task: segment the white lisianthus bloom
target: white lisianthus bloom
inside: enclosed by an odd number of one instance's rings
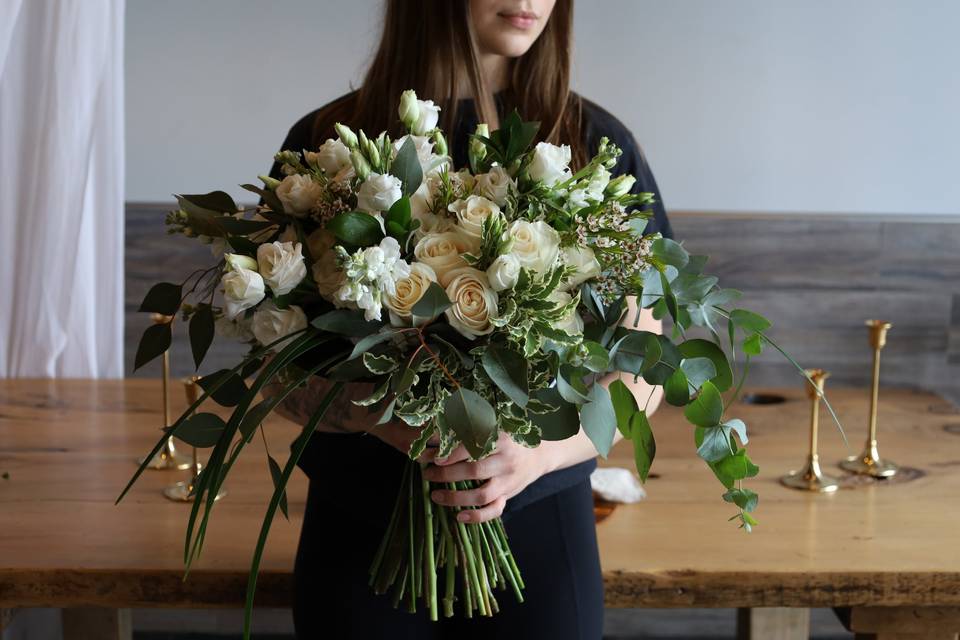
[[[571,148],[567,145],[558,146],[545,142],[541,142],[536,145],[532,160],[528,168],[529,175],[532,179],[540,182],[549,187],[562,180],[569,178],[571,174],[569,167],[571,159]]]
[[[464,236],[457,232],[449,231],[441,233],[428,233],[415,245],[414,254],[417,261],[424,263],[431,267],[436,274],[441,285],[446,286],[449,281],[449,272],[468,265],[462,255],[469,252],[471,248]]]
[[[497,257],[488,268],[486,273],[490,284],[493,289],[498,292],[513,288],[516,284],[518,279],[521,266],[517,257],[511,254],[504,254]]]
[[[279,309],[272,301],[268,301],[254,313],[251,325],[251,329],[258,342],[265,346],[275,341],[307,327],[307,318],[301,307],[292,305],[285,309]],[[279,351],[289,344],[289,340],[274,345],[272,349]]]
[[[290,292],[303,280],[307,272],[302,253],[302,244],[298,243],[274,241],[260,245],[257,251],[257,259],[260,273],[271,290],[276,295],[284,295]]]
[[[450,325],[461,334],[472,340],[479,336],[491,333],[494,327],[490,320],[496,317],[498,312],[498,294],[490,286],[485,273],[470,266],[451,271],[449,282],[446,287],[446,293],[453,304],[444,312]]]
[[[525,220],[516,220],[509,226],[507,234],[513,240],[509,253],[518,259],[521,266],[537,273],[544,273],[555,265],[559,252],[560,238],[558,232],[543,221],[530,222]]]
[[[434,270],[424,263],[414,262],[410,267],[410,272],[408,276],[396,281],[394,293],[385,295],[383,303],[388,309],[391,326],[402,327],[417,325],[423,325],[431,322],[435,318],[425,318],[417,317],[414,322],[412,308],[422,297],[432,283],[438,281]]]
[[[439,119],[440,108],[430,100],[425,101],[417,99],[415,92],[410,89],[402,93],[398,114],[404,125],[415,135],[423,135],[436,127]]]
[[[564,265],[575,267],[576,271],[565,283],[565,288],[574,288],[587,281],[600,275],[601,271],[601,266],[595,255],[594,251],[590,247],[584,246],[571,246],[563,249],[561,255],[561,261]]]
[[[575,307],[570,309],[560,321],[554,323],[554,328],[558,329],[565,332],[570,335],[577,335],[582,333],[583,329],[583,320]],[[549,300],[556,302],[558,306],[569,304],[572,299],[570,294],[563,291],[556,290],[548,296]]]
[[[256,271],[258,270],[258,263],[254,258],[240,254],[230,253],[224,254],[224,259],[227,265],[228,269],[232,270],[245,269]]]
[[[293,174],[288,176],[276,187],[275,192],[286,212],[299,217],[303,217],[313,209],[323,196],[323,188],[308,175]]]
[[[494,202],[482,196],[473,195],[465,199],[456,200],[448,206],[448,210],[456,215],[458,223],[457,230],[464,235],[472,245],[473,251],[479,251],[482,238],[482,230],[484,222],[487,218],[502,216],[500,209]]]
[[[225,302],[224,312],[228,319],[234,319],[244,311],[258,304],[265,296],[265,285],[262,276],[255,271],[242,268],[232,269],[224,275],[221,281],[223,285]]]
[[[352,164],[350,156],[350,150],[341,141],[334,139],[327,139],[319,148],[316,152],[306,152],[305,156],[308,163],[313,166],[320,168],[327,176],[332,178],[348,167],[352,168]]]
[[[357,204],[359,209],[372,213],[387,211],[402,195],[401,182],[394,175],[371,173],[360,187],[357,193]]]
[[[508,172],[499,166],[494,166],[486,173],[477,175],[474,189],[476,193],[485,197],[494,202],[501,207],[506,206],[508,196],[511,191],[515,191],[516,187],[515,182],[510,176]]]

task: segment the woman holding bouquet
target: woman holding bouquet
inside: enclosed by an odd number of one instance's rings
[[[296,562],[294,616],[298,638],[502,638],[599,639],[602,633],[603,591],[596,540],[589,475],[596,465],[596,449],[583,431],[574,437],[527,448],[502,435],[493,454],[473,462],[461,445],[442,461],[429,446],[421,459],[431,463],[423,473],[431,482],[480,481],[478,489],[461,491],[436,488],[431,497],[438,505],[476,507],[459,513],[463,522],[480,522],[501,516],[526,585],[524,604],[502,597],[497,615],[465,619],[460,615],[431,623],[423,612],[412,614],[393,608],[388,597],[375,595],[368,585],[368,566],[385,532],[407,452],[418,431],[395,419],[376,427],[378,415],[350,401],[370,394],[369,386],[356,382],[334,400],[299,463],[310,479],[309,497]],[[387,0],[381,43],[360,88],[307,115],[292,127],[281,149],[323,151],[322,143],[333,136],[335,122],[370,131],[386,130],[396,139],[401,133],[394,108],[406,88],[438,103],[441,128],[450,133],[449,150],[454,169],[467,165],[469,138],[481,121],[495,131],[501,118],[515,108],[527,119],[541,122],[537,140],[570,145],[574,171],[595,153],[601,137],[607,137],[624,151],[612,173],[636,175],[633,192],[655,192],[657,199],[647,231],[671,232],[651,171],[628,129],[605,110],[569,91],[573,0]],[[289,418],[304,422],[327,384],[317,378],[308,388],[289,396],[282,409]],[[629,376],[623,379],[650,414],[659,403],[659,390]],[[638,328],[659,333],[661,324],[644,309]],[[278,164],[271,175],[283,178]]]

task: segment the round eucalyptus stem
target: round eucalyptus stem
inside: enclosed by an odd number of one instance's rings
[[[429,612],[431,621],[438,621],[438,610],[436,577],[437,569],[434,551],[434,527],[432,503],[430,496],[430,482],[422,473],[423,465],[422,463],[420,476],[421,480],[424,517],[425,537],[425,582],[424,587],[428,601]]]

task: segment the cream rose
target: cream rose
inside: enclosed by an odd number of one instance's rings
[[[488,173],[477,175],[474,189],[476,193],[485,197],[494,202],[501,207],[506,206],[508,196],[511,191],[515,190],[515,183],[506,170],[498,166],[493,166]]]
[[[285,177],[281,183],[276,187],[275,192],[286,212],[296,216],[303,217],[314,208],[323,195],[323,188],[309,176],[296,174]]]
[[[357,193],[357,203],[359,209],[372,213],[387,211],[402,196],[401,183],[394,175],[371,173],[360,187]]]
[[[554,323],[554,327],[571,335],[577,335],[582,333],[583,329],[583,320],[575,307],[569,310],[560,320]],[[570,294],[563,291],[556,290],[548,296],[549,300],[556,302],[558,306],[569,304],[572,299]]]
[[[599,276],[601,271],[601,266],[595,256],[593,250],[589,247],[575,247],[571,246],[563,249],[561,256],[561,261],[564,265],[575,267],[576,271],[565,283],[566,288],[573,288],[588,280]]]
[[[228,319],[234,319],[244,311],[258,304],[265,296],[265,288],[264,281],[261,275],[255,271],[243,268],[230,269],[221,279],[224,289],[225,306],[224,311]]]
[[[569,167],[571,159],[571,148],[567,145],[558,146],[545,142],[541,142],[536,145],[531,163],[528,169],[528,173],[533,180],[539,181],[547,186],[551,186],[562,180],[569,178],[571,174]]]
[[[518,279],[520,268],[520,263],[516,256],[509,254],[505,254],[497,257],[488,268],[486,273],[490,284],[493,289],[498,292],[513,288],[516,284]]]
[[[251,329],[256,339],[264,346],[307,327],[307,317],[300,307],[292,305],[285,309],[280,309],[270,300],[254,313],[251,325]],[[272,349],[279,351],[289,344],[289,340],[274,345]]]
[[[271,243],[266,243],[259,246],[257,252],[257,260],[260,272],[265,282],[275,295],[283,295],[290,292],[303,280],[307,272],[302,253],[302,244],[298,243],[276,241]]]
[[[417,261],[424,263],[431,267],[437,276],[438,282],[445,287],[450,279],[449,275],[451,271],[468,265],[462,255],[469,252],[470,248],[469,244],[461,234],[452,231],[440,233],[428,233],[415,245],[414,254]]]
[[[412,313],[412,308],[423,296],[430,284],[437,281],[437,277],[433,269],[424,263],[414,262],[410,267],[410,272],[408,276],[396,281],[394,294],[384,296],[384,305],[388,309],[391,325],[398,327],[427,324],[434,319],[417,317],[415,323]]]
[[[492,201],[482,196],[473,196],[458,200],[448,205],[448,210],[456,215],[458,223],[457,229],[468,239],[474,251],[478,251],[481,245],[483,224],[487,218],[495,218],[502,215],[499,207]]]
[[[305,156],[308,163],[323,170],[327,176],[332,178],[340,173],[344,169],[352,166],[350,155],[350,151],[341,141],[334,139],[327,139],[319,148],[316,152],[306,152]]]
[[[559,252],[560,237],[556,230],[543,221],[530,222],[525,220],[516,220],[510,226],[507,233],[512,240],[512,245],[509,252],[519,260],[521,266],[538,273],[543,273],[555,265]]]
[[[485,273],[471,267],[465,267],[449,272],[450,280],[446,287],[446,292],[453,305],[444,312],[448,321],[453,328],[469,339],[474,339],[479,336],[491,333],[494,328],[489,319],[496,317],[498,310],[498,294],[490,286]]]

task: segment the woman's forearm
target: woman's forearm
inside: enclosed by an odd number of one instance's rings
[[[316,430],[335,433],[355,433],[369,431],[376,423],[382,414],[382,406],[360,406],[352,402],[368,396],[372,393],[374,386],[370,383],[359,382],[346,384],[332,400]],[[327,379],[313,376],[306,384],[290,392],[286,397],[275,409],[276,413],[300,425],[305,425],[319,408],[320,404],[331,388],[333,383]],[[278,383],[273,383],[264,388],[263,395],[268,398],[283,393],[285,388]]]

